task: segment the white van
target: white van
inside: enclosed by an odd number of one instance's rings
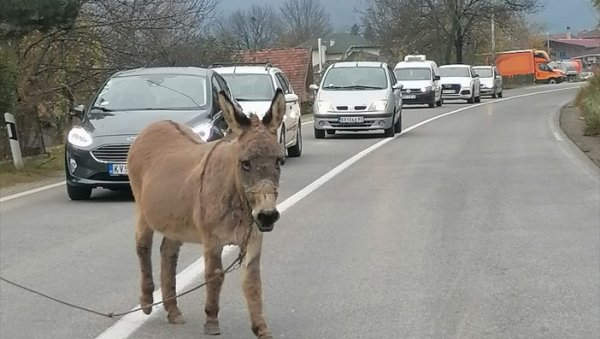
[[[402,99],[404,104],[427,104],[431,107],[442,105],[442,90],[440,82],[440,74],[439,69],[435,61],[429,60],[423,55],[407,55],[402,62],[399,62],[394,69],[394,73],[399,83],[403,85],[402,94]]]

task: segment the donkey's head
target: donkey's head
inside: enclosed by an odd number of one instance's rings
[[[255,114],[248,117],[235,108],[228,96],[222,90],[219,94],[219,102],[225,119],[231,130],[237,137],[234,142],[236,146],[235,157],[238,174],[236,179],[245,199],[251,207],[253,218],[259,230],[263,232],[271,231],[280,215],[276,207],[280,174],[280,165],[284,156],[282,149],[277,137],[277,130],[281,123],[285,113],[285,102],[283,92],[278,88],[269,109],[261,120]]]

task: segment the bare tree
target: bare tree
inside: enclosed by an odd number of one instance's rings
[[[479,37],[478,33],[488,27],[493,15],[499,29],[507,28],[514,23],[511,18],[517,17],[521,14],[535,12],[539,7],[539,0],[392,0],[369,0],[369,4],[365,14],[365,21],[372,26],[382,42],[402,43],[402,47],[413,51],[418,50],[430,50],[439,58],[447,63],[454,57],[455,62],[462,63],[465,47],[476,49],[479,42]]]
[[[319,1],[315,0],[287,0],[281,7],[281,11],[284,21],[287,26],[287,30],[283,44],[290,46],[295,46],[309,39],[314,38],[327,36],[332,32],[332,28],[329,15]]]
[[[281,20],[272,6],[268,5],[254,5],[246,10],[237,10],[231,14],[228,18],[219,22],[217,30],[220,36],[233,47],[239,49],[260,49],[270,47],[278,40],[283,32],[283,25]]]

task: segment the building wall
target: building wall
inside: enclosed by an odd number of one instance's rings
[[[587,48],[581,46],[550,41],[550,52],[551,50],[550,57],[553,59],[569,59],[576,56],[587,54],[588,50]]]

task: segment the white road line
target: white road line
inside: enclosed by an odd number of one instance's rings
[[[15,199],[29,195],[36,193],[37,193],[50,189],[64,185],[67,182],[64,181],[60,182],[48,185],[33,189],[22,192],[12,195],[1,198],[0,199],[0,203]]]
[[[284,201],[278,204],[277,208],[282,214],[288,209],[359,160],[370,153],[398,137],[428,123],[449,115],[455,114],[469,109],[498,102],[547,93],[568,90],[576,88],[577,87],[570,87],[514,96],[481,103],[468,106],[431,118],[404,129],[400,134],[384,139],[356,154],[314,181]],[[147,316],[141,312],[133,313],[125,316],[119,320],[95,339],[118,339],[127,338],[143,325],[147,321],[159,314],[164,314],[163,308],[158,304],[151,315]],[[204,264],[204,258],[201,257],[189,266],[177,276],[177,285],[176,289],[178,293],[183,289],[188,287],[194,283],[199,282],[203,274]],[[162,300],[160,289],[153,293],[155,302]],[[234,252],[232,248],[224,249],[222,256],[224,257]],[[137,309],[140,305],[133,307]]]

